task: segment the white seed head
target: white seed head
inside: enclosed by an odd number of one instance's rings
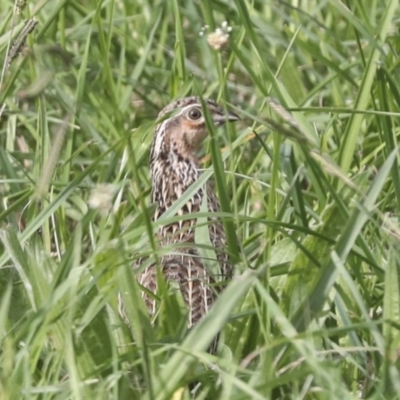
[[[208,35],[207,38],[208,43],[213,49],[218,51],[226,45],[227,45],[229,38],[229,34],[232,30],[232,27],[228,26],[228,23],[229,22],[226,21],[222,22],[221,27],[216,28],[216,30]]]
[[[117,190],[117,186],[112,184],[99,184],[91,190],[90,196],[88,202],[89,207],[93,209],[99,210],[103,214],[107,214],[111,210],[113,205],[112,202],[114,196]]]
[[[207,40],[208,43],[213,49],[218,51],[228,43],[229,35],[225,33],[215,31],[217,32],[212,33],[208,35]]]

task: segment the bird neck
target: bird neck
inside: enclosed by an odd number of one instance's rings
[[[166,211],[175,201],[179,199],[190,186],[197,180],[200,175],[198,157],[194,154],[182,154],[175,149],[166,153],[160,153],[158,157],[152,161],[150,166],[152,183],[152,202],[156,202],[157,206],[155,216],[155,220]],[[178,214],[187,212],[186,205]],[[190,201],[196,197],[196,193]]]

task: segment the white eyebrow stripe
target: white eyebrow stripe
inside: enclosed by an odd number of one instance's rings
[[[181,115],[186,111],[194,107],[201,109],[202,109],[201,104],[197,103],[193,103],[181,108],[181,111],[176,115]],[[217,107],[213,104],[206,101],[205,104],[209,109],[210,111],[214,109],[219,112],[218,107]],[[210,108],[211,106],[211,110]]]
[[[190,109],[194,107],[200,108],[201,110],[201,105],[199,104],[193,103],[195,104],[191,104],[186,106],[182,108],[180,114],[181,114]]]

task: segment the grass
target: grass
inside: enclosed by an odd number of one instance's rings
[[[400,22],[399,1],[340,2],[336,0],[288,2],[202,1],[28,1],[21,11],[22,2],[3,1],[0,6],[0,53],[4,64],[0,88],[0,185],[1,194],[0,217],[0,398],[5,399],[342,399],[392,399],[400,397],[400,276],[399,227],[400,193],[398,123],[400,101],[398,28]],[[203,153],[205,170],[199,185],[212,178],[222,203],[220,216],[229,232],[228,250],[235,261],[235,276],[207,316],[188,333],[184,308],[179,297],[162,292],[159,316],[153,325],[148,317],[131,265],[140,257],[161,255],[153,236],[158,226],[179,218],[174,213],[197,189],[193,186],[160,220],[153,224],[148,163],[149,148],[158,111],[173,99],[192,94],[213,98],[239,114],[243,121],[211,133]],[[223,49],[213,50],[206,38],[225,21],[233,28]],[[205,352],[215,335],[222,330],[218,356]],[[119,317],[117,299],[119,291],[125,302],[129,326]],[[24,21],[34,18],[39,22],[28,32]],[[198,391],[190,393],[188,387],[192,382],[202,382]],[[202,243],[209,244],[204,228],[198,232]],[[200,212],[199,221],[207,221],[207,212]],[[204,36],[198,33],[208,24]]]

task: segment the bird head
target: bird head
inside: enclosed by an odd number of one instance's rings
[[[168,105],[159,114],[157,119],[162,121],[157,125],[152,150],[152,158],[166,152],[175,152],[183,156],[189,156],[195,152],[207,135],[206,121],[200,100],[196,95],[178,100]],[[224,109],[212,100],[204,99],[204,103],[215,126],[220,126],[229,121],[236,121],[240,119],[234,112],[225,112]]]

